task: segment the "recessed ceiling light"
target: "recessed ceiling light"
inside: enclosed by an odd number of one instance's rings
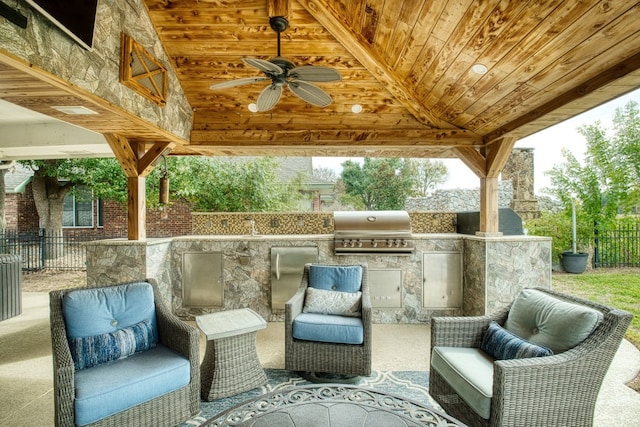
[[[487,73],[488,69],[485,65],[480,63],[475,63],[477,64],[472,65],[472,71],[476,73],[476,74],[483,75]]]
[[[355,114],[361,113],[363,110],[362,106],[360,104],[356,104],[351,107],[351,111]]]
[[[257,104],[255,103],[250,103],[248,106],[249,111],[253,112],[254,113],[258,111]]]
[[[98,113],[85,107],[81,106],[52,106],[51,108],[66,114],[71,115],[87,115],[98,114]]]

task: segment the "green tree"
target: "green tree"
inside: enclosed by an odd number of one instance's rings
[[[197,210],[230,211],[275,211],[291,208],[300,197],[299,188],[299,179],[288,183],[280,183],[277,176],[278,164],[274,159],[265,158],[243,163],[224,161],[214,161],[208,158],[188,157],[169,157],[165,160],[171,184],[170,189],[171,200],[181,199],[191,204]],[[34,160],[20,162],[34,169],[32,185],[34,198],[41,226],[49,236],[62,236],[64,198],[70,192],[76,191],[78,185],[87,185],[92,191],[94,197],[112,200],[125,203],[127,199],[127,179],[117,160],[113,158]],[[146,204],[148,208],[158,207],[159,179],[164,169],[164,163],[159,163],[145,181],[146,189]]]
[[[580,162],[570,151],[563,150],[564,162],[555,166],[547,173],[551,180],[551,187],[545,191],[563,203],[564,209],[563,214],[568,224],[570,220],[572,202],[576,203],[576,213],[578,225],[578,241],[584,246],[588,245],[595,227],[602,229],[614,224],[619,213],[628,213],[640,202],[640,113],[636,102],[630,101],[624,108],[617,109],[613,118],[613,132],[609,136],[599,121],[579,128],[579,132],[585,137],[587,143],[584,161]]]
[[[424,197],[428,196],[430,192],[446,181],[448,173],[448,170],[445,164],[441,161],[434,161],[430,159],[413,159],[408,162],[415,170],[416,179],[415,179],[414,196],[420,197]]]
[[[300,188],[302,177],[298,176],[289,182],[281,182],[278,176],[279,162],[273,158],[259,158],[254,160],[243,162],[204,158],[181,157],[175,159],[169,173],[171,180],[172,194],[189,202],[198,211],[238,212],[281,211],[294,208],[301,197]]]
[[[123,172],[115,159],[93,158],[86,159],[56,159],[21,161],[21,163],[32,168],[34,172],[32,183],[33,195],[41,227],[49,236],[62,236],[64,198],[70,191],[74,191],[78,185],[87,185],[92,189],[96,197],[107,197],[126,200],[126,180]]]
[[[391,210],[404,208],[406,198],[411,195],[416,181],[415,171],[408,160],[397,158],[365,158],[363,164],[348,160],[342,163],[343,168],[341,178],[344,184],[346,193],[345,197],[356,209],[377,210]]]

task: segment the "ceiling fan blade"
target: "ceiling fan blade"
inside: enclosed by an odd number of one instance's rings
[[[332,82],[341,80],[341,75],[334,69],[328,67],[318,66],[300,66],[302,67],[297,67],[290,70],[289,75],[292,78],[310,82]]]
[[[209,88],[213,90],[229,88],[237,86],[259,82],[267,80],[271,80],[267,77],[250,77],[248,78],[244,78],[227,81],[216,84],[211,85]]]
[[[248,65],[256,68],[266,73],[272,73],[281,74],[284,72],[280,66],[269,61],[257,58],[243,58],[242,60]]]
[[[262,91],[258,97],[257,102],[257,111],[267,111],[273,108],[279,100],[282,94],[282,85],[270,84]]]
[[[296,80],[289,83],[289,86],[292,92],[303,100],[313,105],[320,107],[326,107],[332,103],[332,99],[325,91],[314,85],[300,80]]]

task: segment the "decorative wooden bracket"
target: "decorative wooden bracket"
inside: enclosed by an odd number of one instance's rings
[[[470,147],[458,147],[453,149],[459,157],[480,179],[480,230],[478,234],[486,236],[502,235],[499,231],[498,179],[501,172],[509,158],[517,138],[510,136],[503,136],[485,144],[481,150]]]
[[[127,227],[129,240],[144,240],[146,236],[146,205],[145,178],[154,168],[161,155],[166,154],[173,148],[174,144],[170,143],[154,143],[147,151],[145,144],[131,141],[121,135],[109,133],[104,135],[127,177],[128,187],[128,195],[127,199],[128,207],[128,222]]]
[[[122,33],[121,38],[120,81],[125,85],[132,89],[141,95],[161,106],[166,105],[167,89],[167,69],[155,58],[140,45],[128,35]]]

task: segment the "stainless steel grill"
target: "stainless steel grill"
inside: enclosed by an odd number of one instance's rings
[[[335,251],[336,255],[371,254],[411,254],[414,250],[414,245],[412,239],[410,217],[406,211],[338,211],[334,213],[334,235]]]

